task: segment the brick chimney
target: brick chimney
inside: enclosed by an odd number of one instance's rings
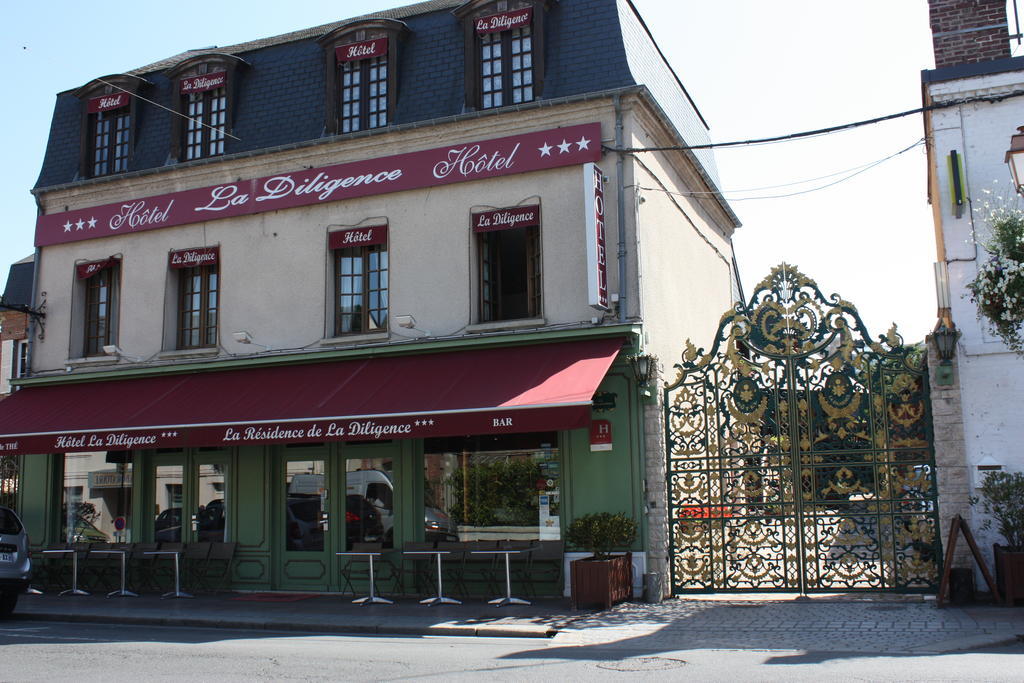
[[[1010,57],[1009,34],[1006,12],[1006,0],[929,0],[930,25],[933,36],[933,48],[936,68],[982,62]]]

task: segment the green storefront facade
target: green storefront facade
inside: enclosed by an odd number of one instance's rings
[[[598,384],[590,416],[607,436],[595,441],[589,428],[551,430],[535,433],[474,434],[424,438],[196,446],[103,452],[23,455],[18,505],[36,547],[65,543],[132,543],[225,541],[237,544],[229,588],[248,591],[337,591],[343,589],[342,566],[348,559],[337,555],[362,542],[380,542],[395,561],[409,542],[484,540],[561,541],[568,523],[590,512],[624,512],[641,523],[634,553],[644,556],[644,432],[642,396],[626,357],[635,350],[638,328],[622,325],[580,331],[523,335],[512,342],[506,337],[377,349],[377,353],[406,357],[487,347],[552,344],[568,340],[619,338],[623,348]],[[24,382],[24,392],[60,390],[60,382],[44,379]],[[543,594],[562,594],[566,583],[562,579],[542,586]],[[244,361],[203,367],[203,373],[245,367]],[[123,373],[98,373],[89,382],[123,381]],[[314,357],[287,359],[297,367],[325,361],[323,353]],[[359,358],[360,352],[332,352],[333,358]],[[183,371],[180,365],[152,371],[172,375]]]

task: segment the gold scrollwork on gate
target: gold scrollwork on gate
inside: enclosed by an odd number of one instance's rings
[[[756,287],[748,302],[738,302],[722,315],[716,335],[707,350],[687,341],[674,380],[665,386],[673,584],[674,591],[741,590],[934,589],[938,572],[937,517],[925,354],[903,344],[894,326],[873,341],[853,304],[835,295],[824,297],[815,282],[788,264],[780,264]]]

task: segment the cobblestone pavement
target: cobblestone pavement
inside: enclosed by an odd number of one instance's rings
[[[556,636],[552,645],[607,645],[644,652],[702,649],[786,650],[903,653],[949,652],[1014,641],[1024,630],[1024,609],[988,607],[937,609],[932,601],[850,600],[730,600],[674,599],[655,605],[625,603],[608,611],[575,619]]]

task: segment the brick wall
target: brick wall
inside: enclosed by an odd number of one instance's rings
[[[936,68],[981,62],[1011,57],[1005,0],[929,0],[930,25],[933,35],[933,48]]]
[[[6,340],[10,339],[17,340],[27,338],[28,316],[24,313],[8,311],[0,311],[0,340]]]

